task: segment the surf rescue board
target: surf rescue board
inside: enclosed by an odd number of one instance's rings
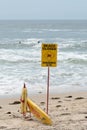
[[[31,100],[32,99],[27,98],[27,104],[29,108],[31,113],[38,119],[43,123],[48,125],[52,125],[52,121],[50,117],[37,105]]]

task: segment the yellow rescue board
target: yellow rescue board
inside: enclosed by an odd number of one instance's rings
[[[40,120],[41,120],[41,122],[48,125],[52,125],[52,121],[48,115],[39,107],[32,101],[28,98],[27,101],[28,106],[32,114],[34,114],[34,116]]]
[[[26,115],[27,109],[27,89],[25,83],[24,86],[22,90],[21,99],[20,98],[21,102],[21,114]]]

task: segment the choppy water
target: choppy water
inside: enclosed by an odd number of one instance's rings
[[[57,67],[53,68],[50,68],[50,91],[53,92],[60,92],[75,91],[79,90],[83,91],[87,91],[87,21],[63,21],[59,20],[61,21],[0,21],[0,95],[19,94],[21,93],[21,90],[24,82],[25,82],[28,88],[29,93],[45,92],[46,91],[47,81],[47,68],[41,67],[41,44],[44,43],[57,43],[58,45],[58,63]]]

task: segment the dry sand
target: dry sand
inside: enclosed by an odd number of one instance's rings
[[[50,95],[49,102],[49,109],[48,113],[51,118],[53,122],[53,124],[54,125],[50,126],[43,124],[39,121],[32,115],[32,120],[29,120],[29,118],[30,114],[28,112],[27,117],[29,117],[25,119],[20,113],[20,97],[14,98],[0,98],[0,130],[87,130],[87,92],[80,92],[76,93],[58,94]],[[45,110],[46,106],[46,96],[40,93],[38,95],[32,96],[31,94],[30,98],[38,105],[44,110],[47,111]]]

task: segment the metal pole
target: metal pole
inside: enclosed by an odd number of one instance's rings
[[[49,97],[49,73],[50,69],[48,65],[48,71],[47,84],[47,115],[48,113],[48,109]]]

